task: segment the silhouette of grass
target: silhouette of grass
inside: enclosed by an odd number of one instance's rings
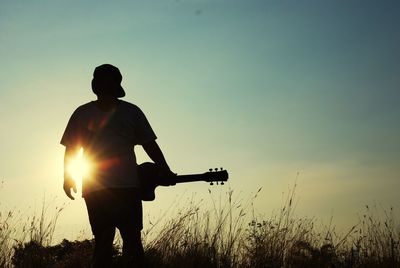
[[[146,258],[146,267],[307,267],[400,267],[400,230],[392,207],[388,212],[381,208],[372,209],[367,206],[365,213],[355,225],[343,234],[338,234],[332,222],[322,228],[317,228],[315,218],[302,218],[295,215],[295,185],[287,196],[280,210],[272,216],[268,218],[257,215],[253,207],[253,202],[262,189],[246,200],[237,200],[233,191],[228,191],[226,197],[216,200],[210,194],[212,206],[205,206],[203,201],[193,201],[179,210],[176,216],[164,222],[159,221],[148,228],[154,235],[145,230],[143,238]],[[42,210],[38,217],[32,217],[25,226],[21,241],[12,238],[17,232],[10,224],[13,218],[12,214],[0,214],[0,239],[1,267],[90,267],[90,261],[93,250],[93,240],[73,241],[64,240],[56,245],[50,245],[58,217],[62,209],[56,208],[53,216],[47,219],[45,213],[50,213],[43,202]],[[120,267],[120,247],[115,244],[113,267]],[[377,210],[384,213],[384,218],[375,215]],[[154,225],[159,225],[156,229]]]
[[[10,263],[13,252],[13,247],[12,238],[16,230],[13,226],[13,216],[12,212],[8,212],[4,213],[0,212],[0,267],[5,267]]]
[[[9,211],[5,213],[0,212],[0,267],[12,267],[12,263],[23,255],[25,259],[43,259],[42,263],[45,263],[45,258],[41,254],[40,249],[48,247],[52,244],[53,237],[58,218],[62,212],[64,207],[52,207],[49,213],[50,206],[55,201],[46,202],[46,198],[44,196],[39,213],[35,212],[29,217],[22,215],[20,211]],[[22,255],[18,255],[17,251],[22,248],[27,249]],[[41,265],[31,266],[27,265],[24,261],[24,265],[16,267],[42,267]],[[34,261],[28,263],[39,263]]]

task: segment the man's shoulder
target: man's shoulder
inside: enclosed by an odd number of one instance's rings
[[[78,105],[77,111],[78,109],[83,110],[90,109],[93,105],[93,101],[90,101],[86,103],[79,106]]]
[[[85,112],[92,109],[93,103],[93,101],[90,101],[90,102],[83,104],[79,106],[75,109],[75,112],[81,113],[79,112]]]
[[[83,104],[77,107],[74,111],[71,117],[80,118],[86,114],[90,113],[91,109],[92,111],[93,106],[92,102],[88,102],[88,103]]]
[[[120,100],[122,107],[130,112],[135,112],[133,113],[141,112],[141,110],[137,105],[130,102],[124,101],[125,100]]]

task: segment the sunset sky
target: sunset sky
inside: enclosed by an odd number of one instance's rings
[[[15,1],[1,0],[0,5],[0,182],[0,211],[17,208],[28,212],[40,207],[44,194],[49,201],[56,196],[56,203],[67,203],[58,225],[67,237],[76,238],[74,231],[89,227],[84,200],[69,201],[62,191],[64,146],[58,144],[71,114],[77,106],[95,99],[90,84],[94,67],[109,62],[121,69],[126,95],[125,100],[137,104],[145,113],[158,137],[158,141],[172,169],[179,174],[206,172],[210,167],[224,167],[230,174],[230,182],[222,187],[213,187],[201,182],[157,190],[157,201],[145,204],[145,217],[155,217],[183,195],[182,202],[191,197],[210,199],[208,189],[223,196],[231,188],[239,198],[246,199],[262,187],[262,191],[255,201],[257,211],[267,216],[280,207],[283,192],[287,192],[297,179],[298,214],[325,220],[333,216],[334,222],[345,227],[356,223],[366,204],[399,207],[400,171],[400,1],[387,1],[183,0],[124,1]],[[148,160],[139,146],[136,150],[140,162]]]

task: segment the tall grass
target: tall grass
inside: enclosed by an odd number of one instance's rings
[[[281,209],[269,217],[261,216],[254,211],[253,203],[261,189],[249,198],[244,200],[236,197],[233,191],[228,191],[225,197],[215,199],[210,193],[211,205],[207,205],[202,201],[192,201],[182,207],[174,217],[163,222],[159,220],[142,233],[146,257],[146,267],[230,267],[374,267],[400,267],[400,225],[395,219],[395,213],[392,207],[388,212],[382,208],[373,210],[368,207],[357,223],[345,233],[338,233],[332,221],[323,228],[317,226],[316,219],[295,216],[295,186],[284,199]],[[9,227],[0,229],[2,267],[14,266],[19,267],[89,267],[93,246],[93,240],[76,241],[72,242],[65,240],[58,245],[50,246],[58,216],[62,209],[57,208],[51,218],[46,218],[46,213],[50,213],[43,204],[40,216],[31,218],[22,240],[16,241],[9,239],[16,231],[8,226],[13,216],[4,214],[0,222],[0,226]],[[119,267],[120,251],[117,245],[114,250],[114,267]],[[377,211],[383,213],[383,217],[378,216]]]
[[[4,213],[0,212],[0,267],[6,267],[11,261],[12,256],[13,252],[13,242],[12,238],[16,230],[13,226],[14,226],[14,221],[12,212],[8,212]]]
[[[146,241],[146,252],[149,260],[148,267],[400,267],[400,226],[396,221],[393,207],[389,212],[384,211],[384,217],[380,217],[376,211],[367,210],[362,220],[343,233],[338,233],[332,221],[328,225],[323,227],[317,226],[315,218],[299,217],[295,215],[295,185],[288,194],[280,210],[269,218],[263,217],[256,214],[251,204],[261,189],[251,198],[250,202],[234,201],[233,192],[229,191],[226,199],[218,203],[213,200],[213,207],[204,209],[201,203],[192,203],[180,212],[178,217],[172,219],[163,225],[158,235],[150,241]]]
[[[239,262],[241,245],[240,240],[245,230],[245,208],[240,204],[232,200],[233,191],[228,191],[227,196],[228,201],[224,204],[216,204],[215,200],[212,200],[213,208],[211,209],[202,210],[201,203],[195,203],[191,202],[188,207],[182,209],[178,214],[180,216],[166,222],[156,237],[150,241],[145,241],[145,247],[149,262],[147,266],[156,267],[221,267],[232,267],[235,263]]]
[[[394,209],[392,206],[389,211],[383,208],[376,208],[372,209],[368,206],[366,206],[366,210],[362,217],[361,222],[354,230],[347,242],[342,247],[345,257],[345,262],[357,265],[360,264],[366,267],[400,267],[400,226],[395,219]],[[375,216],[380,212],[384,214],[383,219]]]
[[[22,214],[21,211],[12,211],[10,210],[4,213],[0,212],[0,267],[12,267],[12,263],[15,263],[15,260],[20,260],[24,259],[23,265],[19,265],[19,267],[39,267],[43,267],[39,264],[47,262],[40,249],[48,247],[52,244],[57,221],[65,206],[57,207],[52,207],[53,201],[47,202],[44,196],[39,212],[34,211],[32,215],[28,216]]]

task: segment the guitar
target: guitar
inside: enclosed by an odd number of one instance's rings
[[[157,167],[154,163],[146,162],[138,165],[138,173],[141,186],[142,201],[153,201],[155,198],[155,188],[158,186],[169,186],[178,183],[201,181],[210,182],[211,185],[216,184],[220,183],[222,186],[228,179],[228,171],[221,169],[210,169],[210,171],[201,174],[179,175],[165,178],[160,176]]]

